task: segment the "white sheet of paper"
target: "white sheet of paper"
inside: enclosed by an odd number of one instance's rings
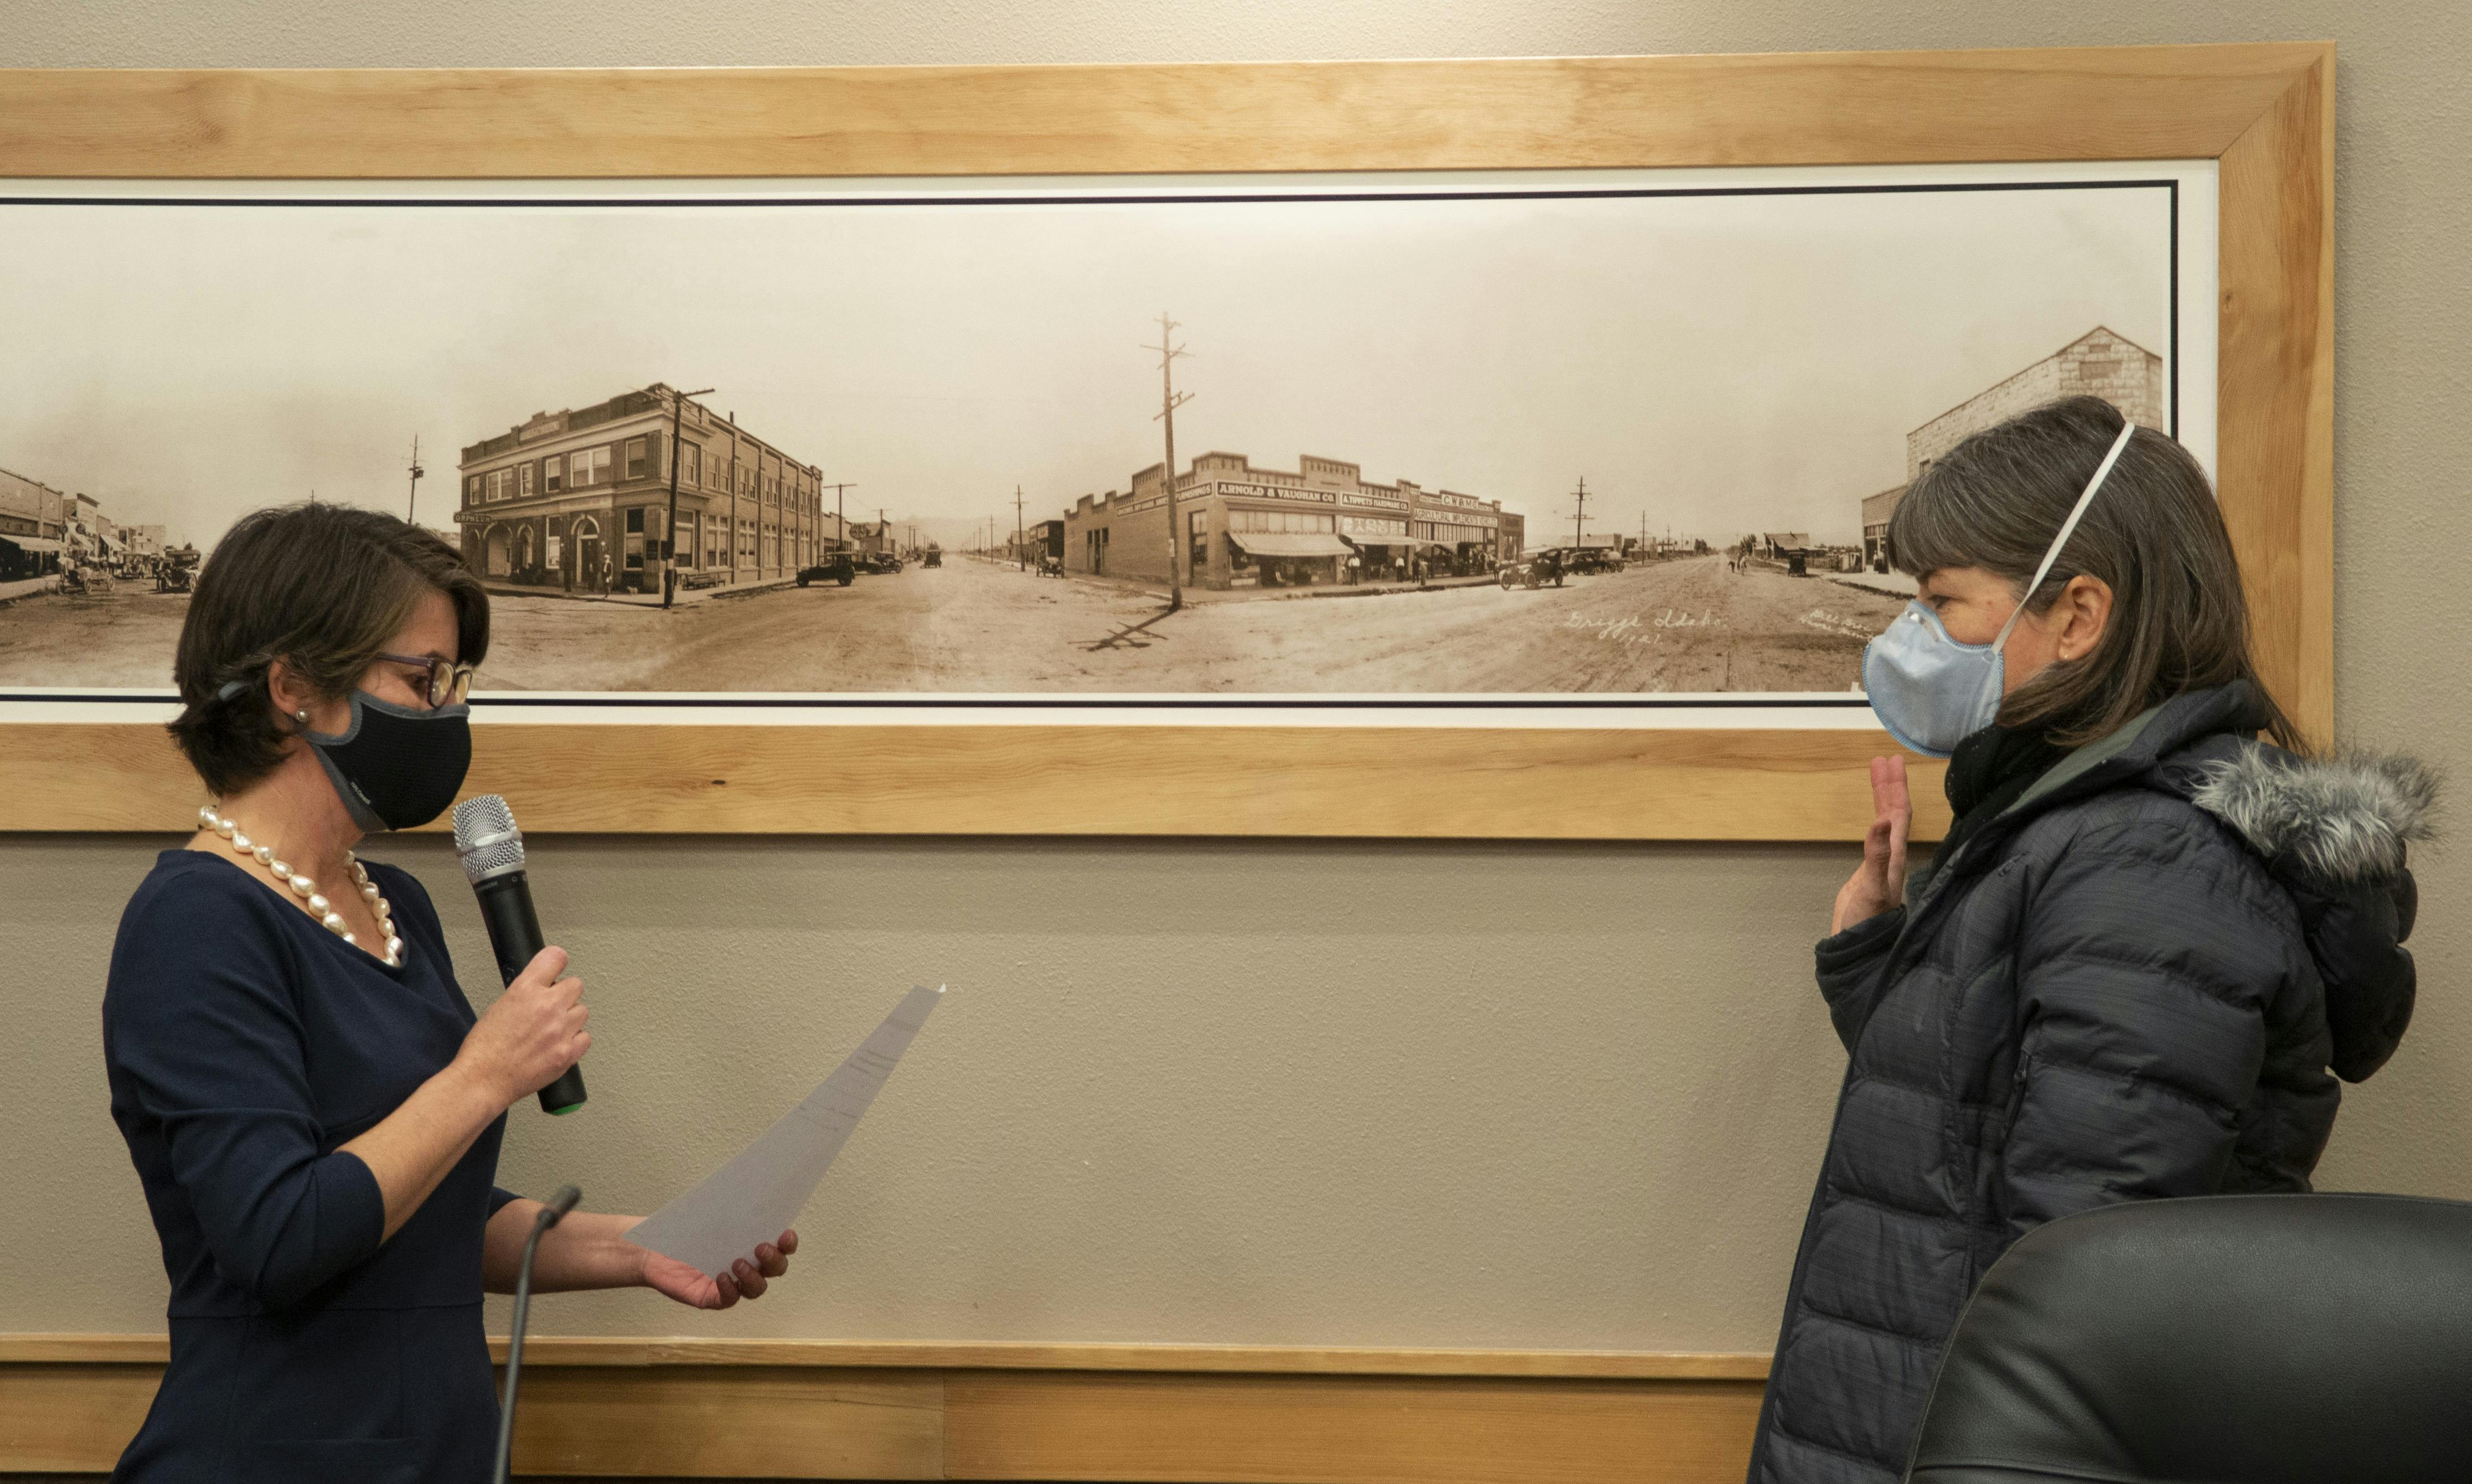
[[[794,1222],[945,990],[915,987],[858,1048],[809,1095],[720,1169],[628,1232],[626,1239],[718,1277],[738,1259],[750,1257],[757,1243],[775,1241]]]

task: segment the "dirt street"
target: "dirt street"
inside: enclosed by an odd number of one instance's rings
[[[157,594],[149,587],[130,583],[107,595],[73,596],[55,593],[22,599],[0,609],[0,687],[19,685],[169,689],[174,656],[189,600],[187,594]]]
[[[1072,579],[1046,578],[965,558],[839,586],[781,589],[671,610],[531,597],[493,600],[493,650],[479,681],[482,690],[809,692],[1478,693],[1844,691],[1857,682],[1861,646],[1899,610],[1892,598],[1759,570],[1735,575],[1714,556],[1571,578],[1564,588],[1505,591],[1493,586],[1347,597],[1292,595],[1202,602],[1131,632],[1160,607],[1147,594]],[[37,599],[0,611],[0,684],[163,685],[186,599],[126,593],[99,599]]]
[[[1856,683],[1861,646],[1898,611],[1893,599],[1760,570],[1734,575],[1715,556],[1571,579],[1563,589],[1504,591],[1493,586],[1351,597],[1292,596],[1201,602],[1109,644],[1105,641],[1158,613],[1148,595],[957,557],[943,567],[863,577],[851,588],[819,586],[727,599],[675,612],[527,598],[497,601],[498,648],[484,678],[496,688],[815,692],[1483,692],[1839,691]]]

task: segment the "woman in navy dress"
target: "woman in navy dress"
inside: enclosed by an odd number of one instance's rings
[[[234,527],[199,577],[174,667],[184,710],[170,728],[215,801],[185,848],[163,852],[123,915],[103,1008],[110,1105],[143,1186],[170,1281],[170,1360],[150,1415],[114,1472],[114,1480],[476,1484],[490,1475],[498,1412],[482,1324],[482,1293],[509,1291],[537,1206],[491,1184],[507,1110],[580,1058],[589,1044],[581,984],[550,947],[477,1019],[454,977],[433,904],[409,873],[351,855],[365,833],[426,823],[454,800],[470,755],[464,691],[488,644],[487,596],[451,547],[429,532],[378,512],[319,505],[257,512]],[[719,1308],[762,1294],[796,1246],[788,1231],[715,1279],[624,1239],[638,1217],[575,1212],[544,1237],[535,1265],[535,1291],[647,1285],[693,1307]]]

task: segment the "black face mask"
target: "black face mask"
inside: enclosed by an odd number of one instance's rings
[[[471,749],[468,704],[455,703],[431,709],[400,706],[356,690],[350,695],[350,718],[342,734],[303,733],[355,822],[368,832],[410,829],[436,819],[454,800],[468,770]]]

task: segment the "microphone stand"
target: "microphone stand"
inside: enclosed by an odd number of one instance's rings
[[[537,1244],[546,1231],[557,1224],[580,1200],[580,1188],[570,1184],[561,1187],[537,1213],[522,1253],[516,1288],[502,1406],[502,1415],[493,1472],[493,1484],[507,1484],[522,1354],[528,1312],[532,1273]]]

